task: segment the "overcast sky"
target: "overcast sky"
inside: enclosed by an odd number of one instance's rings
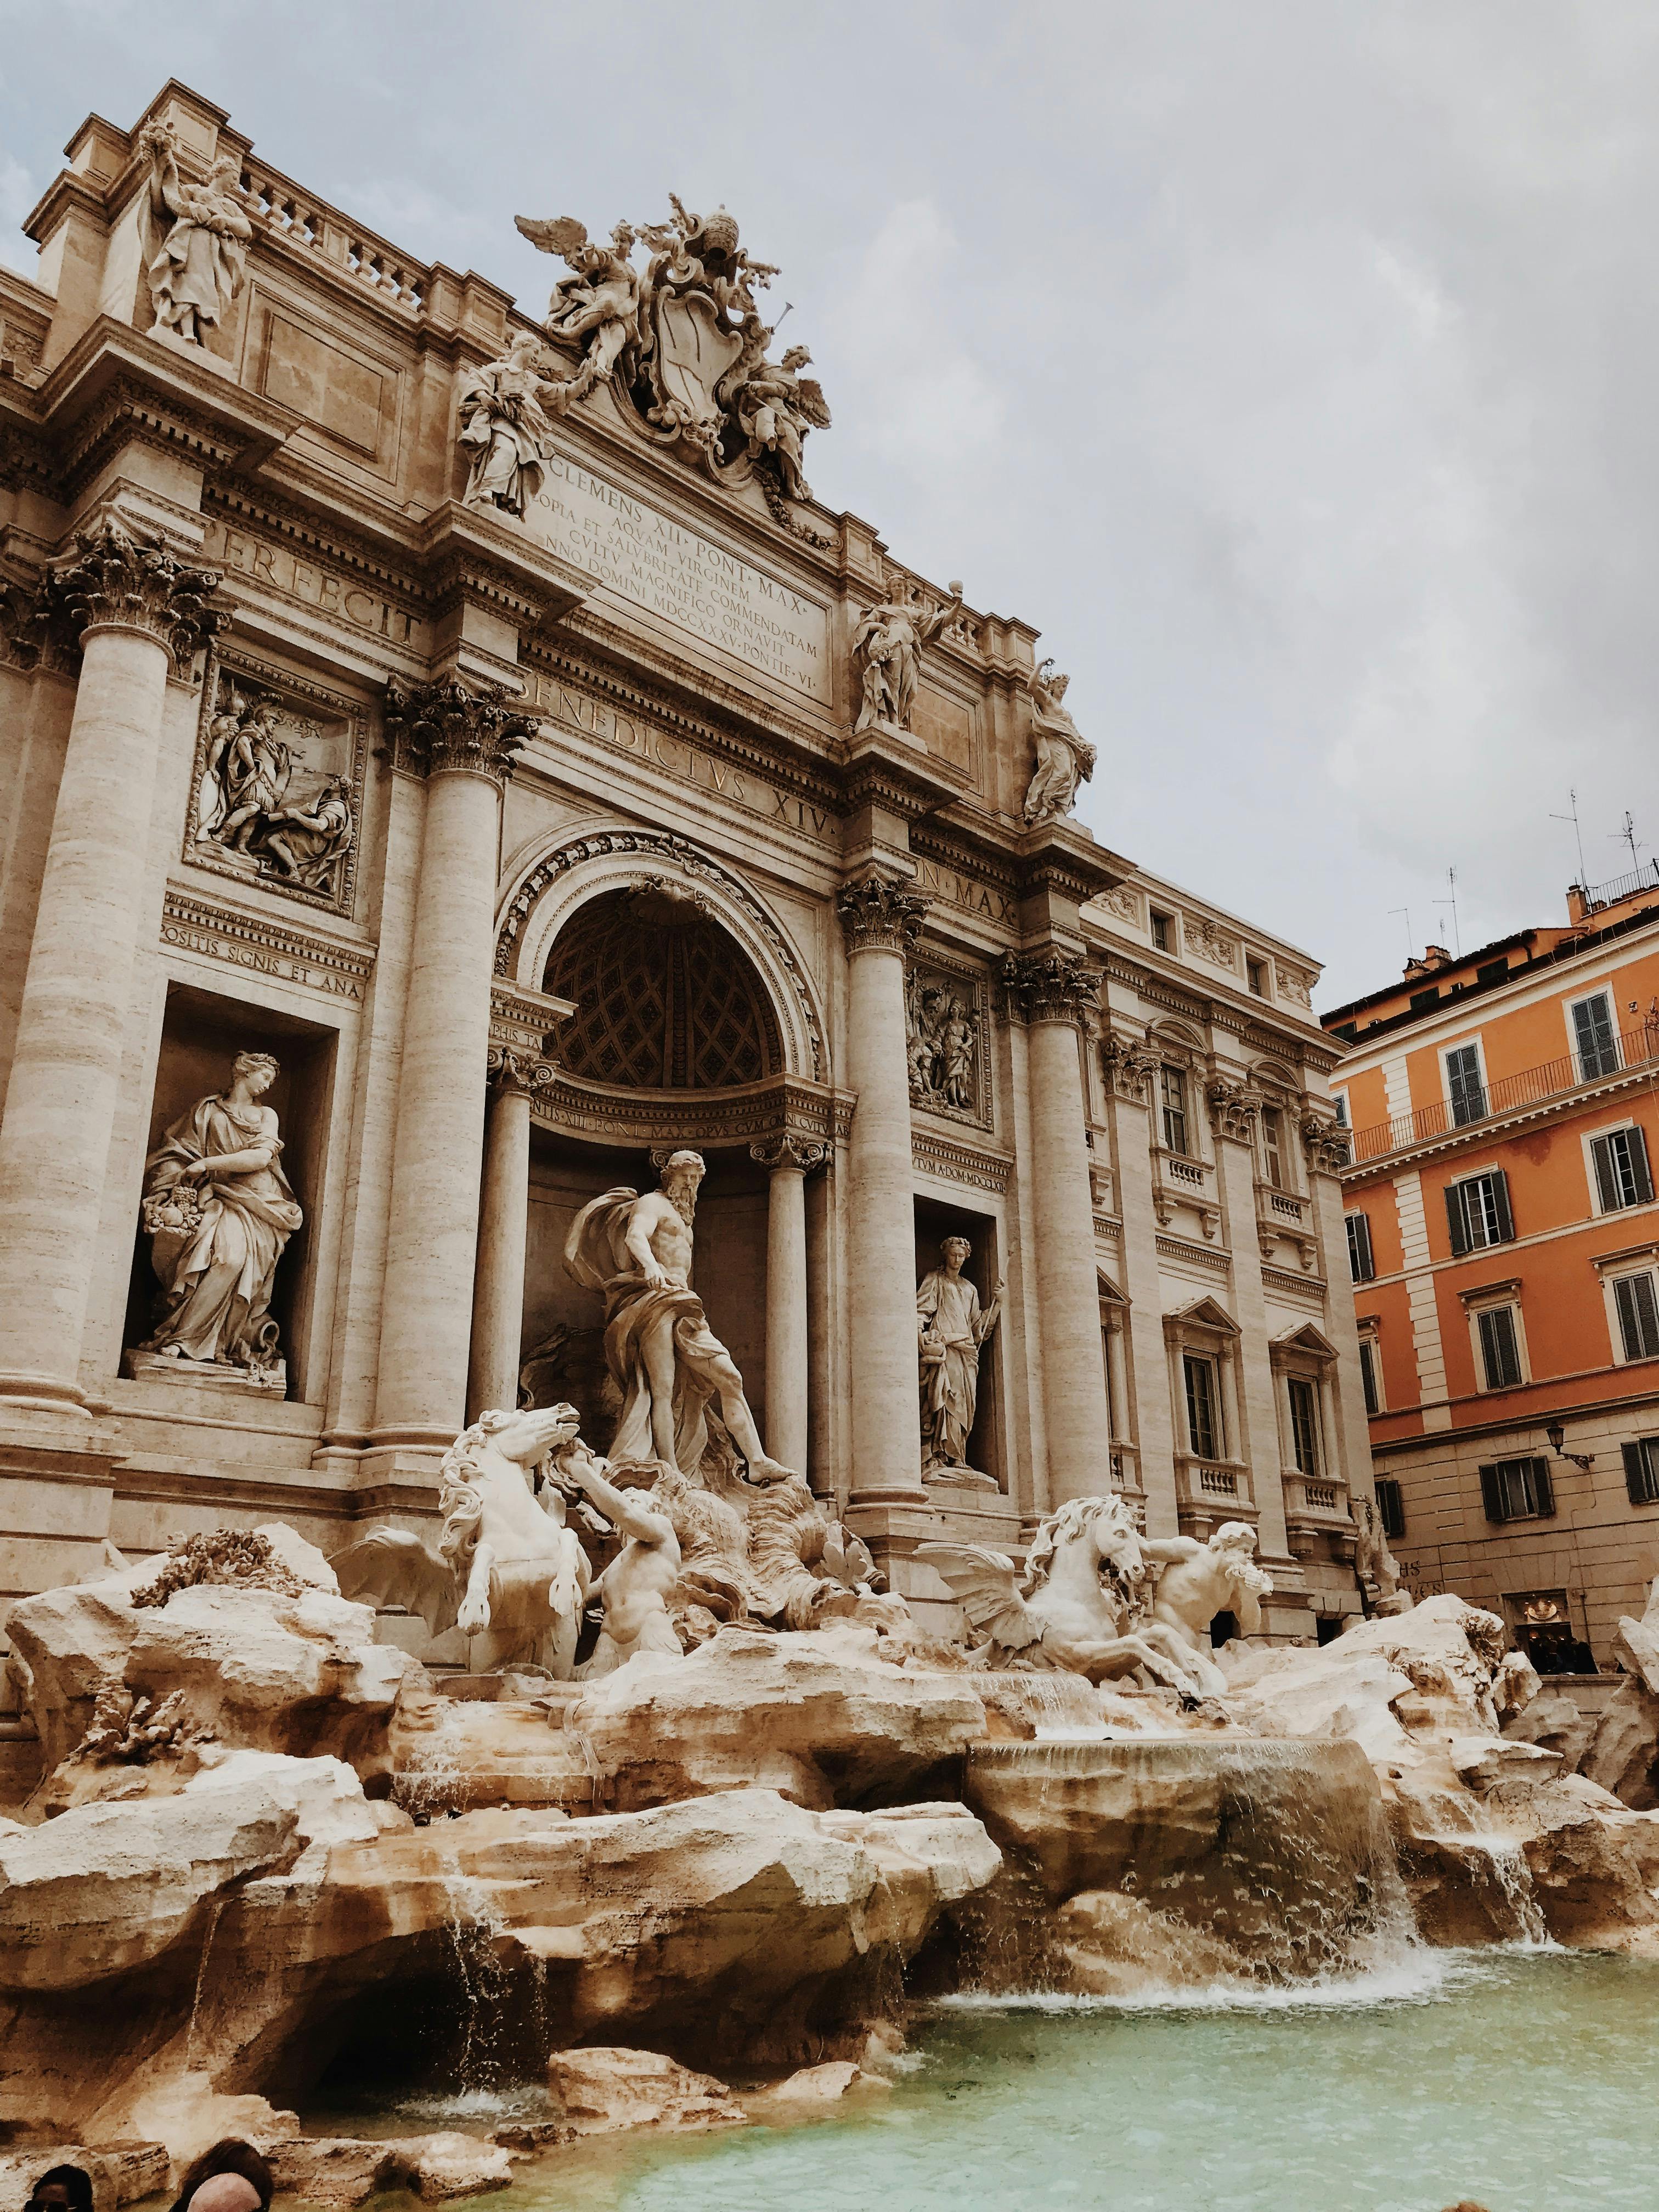
[[[1644,860],[1659,848],[1653,732],[1659,709],[1659,7],[1651,0],[1101,0],[1061,4],[553,4],[194,6],[0,0],[0,252],[33,267],[17,228],[88,109],[127,126],[170,74],[226,106],[265,159],[420,258],[478,269],[539,310],[556,268],[516,238],[513,214],[576,214],[592,229],[724,200],[796,309],[787,335],[810,344],[836,422],[807,454],[818,496],[875,522],[897,557],[937,580],[962,576],[971,605],[1026,617],[1073,680],[1067,703],[1101,753],[1082,816],[1115,848],[1296,940],[1327,962],[1327,1006],[1397,975],[1407,942],[1450,935],[1445,871],[1455,866],[1462,945],[1558,917],[1578,859],[1565,815],[1575,787],[1592,883],[1625,871],[1620,818],[1632,810]]]

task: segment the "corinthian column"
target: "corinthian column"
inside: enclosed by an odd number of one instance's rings
[[[1008,958],[1003,973],[1009,1017],[1026,1025],[1034,1264],[1051,1507],[1072,1498],[1109,1492],[1110,1486],[1109,1418],[1101,1351],[1098,1291],[1079,1031],[1086,1029],[1098,995],[1099,971],[1084,958],[1056,951]]]
[[[904,997],[905,960],[919,936],[929,901],[873,873],[843,887],[837,901],[849,959],[847,1077],[858,1095],[849,1135],[847,1291],[851,1389],[852,1489],[855,1504],[921,1499],[913,1181]]]
[[[136,946],[148,933],[143,902],[148,845],[170,664],[185,671],[199,645],[226,618],[209,605],[221,581],[217,573],[185,567],[158,537],[134,537],[112,518],[77,536],[77,552],[51,573],[43,587],[44,611],[82,639],[82,666],[31,945],[0,1142],[0,1395],[72,1407],[83,1400],[76,1380],[132,992]]]
[[[807,1261],[805,1182],[807,1172],[822,1165],[829,1152],[827,1144],[787,1134],[750,1146],[751,1157],[769,1171],[768,1253],[766,1297],[766,1447],[770,1456],[797,1473],[806,1474],[809,1426]]]
[[[552,1062],[504,1046],[492,1046],[489,1050],[489,1098],[483,1158],[466,1408],[469,1423],[489,1408],[515,1407],[522,1336],[529,1212],[528,1192],[532,1098],[556,1079]]]
[[[515,712],[503,687],[448,679],[412,688],[388,686],[386,722],[398,765],[425,776],[428,790],[401,1062],[383,1299],[374,1442],[384,1446],[433,1446],[452,1441],[465,1414],[478,1230],[501,794],[516,753],[535,723]]]

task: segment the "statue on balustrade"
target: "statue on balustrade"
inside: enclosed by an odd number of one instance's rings
[[[1048,659],[1032,674],[1027,687],[1031,706],[1036,765],[1024,802],[1024,817],[1029,826],[1062,818],[1072,811],[1079,785],[1091,777],[1097,760],[1096,749],[1084,738],[1062,702],[1070,681],[1066,676],[1054,673],[1054,663]]]
[[[981,1310],[976,1287],[962,1272],[972,1249],[968,1238],[951,1235],[940,1244],[943,1265],[928,1272],[918,1287],[917,1302],[924,1474],[940,1470],[968,1471],[965,1456],[976,1413],[979,1358],[1000,1317],[1003,1285],[1000,1280],[988,1305]]]
[[[1212,1693],[1225,1689],[1225,1676],[1209,1657],[1211,1624],[1217,1613],[1231,1611],[1243,1636],[1259,1634],[1262,1625],[1261,1600],[1273,1593],[1273,1580],[1255,1561],[1255,1532],[1248,1523],[1232,1522],[1218,1528],[1205,1544],[1188,1536],[1143,1540],[1144,1555],[1158,1571],[1152,1607],[1152,1618],[1188,1645],[1193,1666]]]
[[[696,1194],[706,1168],[699,1153],[679,1150],[662,1167],[660,1188],[642,1196],[630,1187],[609,1190],[580,1209],[566,1239],[564,1264],[574,1281],[601,1294],[605,1301],[605,1359],[623,1407],[610,1452],[613,1461],[658,1461],[696,1476],[708,1440],[708,1408],[714,1407],[754,1482],[777,1480],[790,1472],[766,1455],[734,1361],[709,1326],[702,1300],[690,1287]]]
[[[950,583],[951,600],[929,611],[919,602],[899,599],[868,609],[854,630],[851,643],[854,668],[859,680],[860,704],[854,726],[855,734],[875,727],[896,735],[909,735],[920,674],[921,648],[936,639],[963,611],[962,585],[957,580]]]
[[[280,1164],[283,1146],[275,1111],[259,1103],[280,1072],[275,1057],[254,1051],[236,1056],[228,1091],[204,1097],[170,1127],[146,1162],[142,1215],[164,1298],[158,1326],[139,1350],[182,1362],[238,1370],[246,1380],[281,1391],[285,1386],[285,1367],[278,1354],[279,1332],[269,1310],[276,1265],[290,1236],[302,1225],[303,1215]]]
[[[543,483],[544,446],[553,425],[543,401],[552,387],[546,374],[545,349],[536,332],[521,331],[514,337],[505,356],[464,374],[459,388],[459,442],[471,465],[462,503],[470,507],[494,507],[521,519]]]
[[[204,184],[188,184],[179,173],[175,136],[168,126],[157,123],[143,132],[139,149],[150,162],[148,213],[150,236],[148,275],[155,312],[154,330],[169,331],[189,342],[205,346],[207,331],[222,322],[243,283],[253,228],[241,190],[240,161],[231,155],[219,157]]]

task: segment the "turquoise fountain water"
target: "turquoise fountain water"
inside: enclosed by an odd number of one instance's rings
[[[1355,1980],[1242,1993],[1235,1987],[1131,2002],[1055,1998],[947,2001],[915,2023],[912,2053],[890,2094],[869,2095],[836,2119],[786,2130],[756,2127],[692,2140],[580,2145],[555,2154],[490,2204],[514,2212],[1432,2212],[1468,2197],[1493,2212],[1649,2212],[1659,2197],[1659,2063],[1652,2027],[1659,2011],[1659,1965],[1546,1949],[1456,1954],[1413,1949],[1387,1970]],[[422,2122],[487,2127],[490,2118],[475,2099],[465,2108],[422,2106]]]

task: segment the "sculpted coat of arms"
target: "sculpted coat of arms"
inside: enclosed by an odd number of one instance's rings
[[[460,395],[464,442],[472,463],[465,501],[521,514],[538,478],[535,451],[541,429],[606,382],[641,433],[732,484],[755,477],[779,519],[788,520],[787,502],[811,498],[801,463],[810,430],[830,427],[830,415],[805,347],[790,347],[776,362],[766,358],[777,326],[767,321],[755,296],[779,272],[748,255],[735,221],[722,206],[707,216],[690,212],[671,194],[672,219],[658,224],[617,223],[607,240],[593,240],[576,218],[515,219],[519,231],[540,250],[560,257],[571,272],[555,283],[540,345],[523,333],[503,360],[468,374]]]

